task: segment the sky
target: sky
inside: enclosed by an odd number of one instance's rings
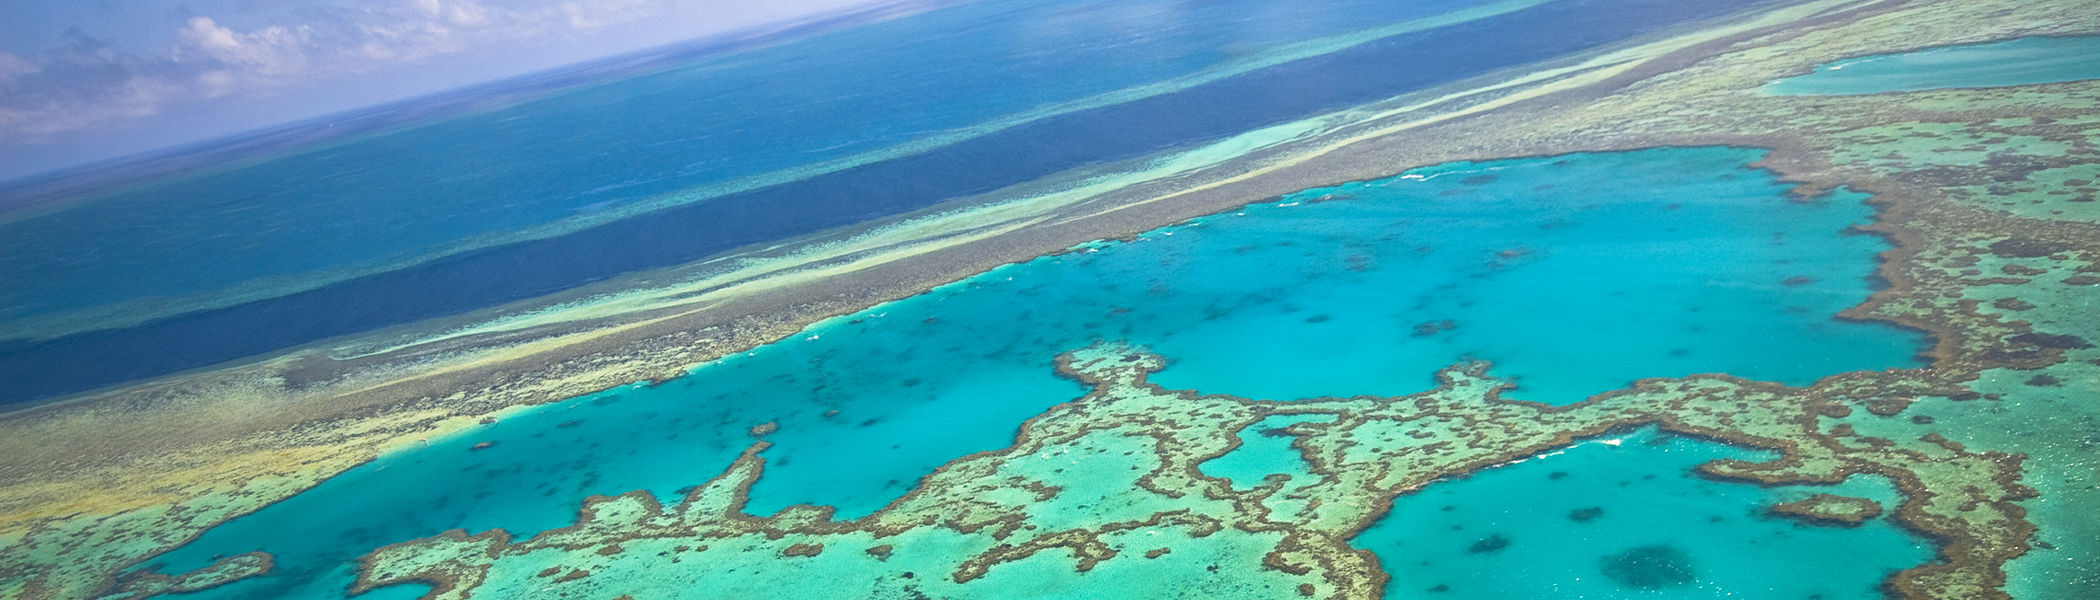
[[[0,181],[179,144],[193,142],[677,42],[836,10],[865,0],[0,0]]]

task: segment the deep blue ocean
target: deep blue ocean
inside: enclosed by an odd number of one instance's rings
[[[101,193],[43,213],[0,214],[0,381],[0,403],[31,401],[201,367],[335,337],[532,298],[640,270],[684,264],[733,249],[867,221],[1087,166],[1190,146],[1255,128],[1599,47],[1680,24],[1753,8],[1757,3],[1716,0],[1565,0],[1493,4],[1472,0],[1282,2],[1056,1],[985,0],[754,50],[701,57],[670,67],[569,89],[502,108],[440,118]],[[1305,43],[1472,9],[1470,20],[1375,39],[1273,65],[1263,58]]]

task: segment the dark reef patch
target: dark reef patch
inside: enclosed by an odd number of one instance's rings
[[[1644,590],[1657,590],[1690,584],[1696,579],[1690,556],[1673,546],[1657,544],[1637,547],[1621,553],[1604,557],[1600,561],[1600,568],[1605,576],[1625,587]]]
[[[2042,348],[2064,350],[2092,348],[2092,344],[2085,339],[2072,335],[2055,335],[2029,332],[2011,337],[2007,340],[2017,344],[2030,345]]]
[[[2004,298],[1993,301],[1992,305],[1997,308],[2010,311],[2021,311],[2033,309],[2037,305],[2015,298]]]
[[[1458,326],[1456,322],[1452,320],[1447,319],[1436,321],[1425,321],[1414,326],[1412,335],[1416,337],[1425,337],[1456,329]]]
[[[1497,552],[1507,548],[1510,544],[1510,540],[1502,535],[1494,534],[1475,542],[1468,548],[1468,552],[1475,554]]]
[[[2004,258],[2037,258],[2049,256],[2067,249],[2065,245],[2047,241],[2028,238],[2010,238],[1989,244],[1988,248],[1994,255]]]

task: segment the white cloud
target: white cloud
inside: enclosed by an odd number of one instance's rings
[[[190,50],[223,64],[225,68],[206,72],[231,77],[230,72],[241,72],[264,78],[290,76],[306,69],[308,48],[314,45],[310,31],[271,26],[248,32],[238,32],[218,24],[210,17],[192,17],[178,33],[182,45],[178,46],[174,55],[181,62]]]
[[[63,45],[33,57],[0,52],[0,138],[32,138],[115,120],[153,115],[169,102],[225,96],[361,72],[489,45],[547,35],[570,34],[649,18],[675,5],[673,0],[623,0],[567,1],[498,8],[470,0],[396,0],[347,8],[318,8],[305,12],[302,23],[272,24],[243,30],[208,16],[191,16],[177,28],[174,46],[153,54],[123,52],[78,31],[69,32]]]
[[[579,2],[571,1],[558,4],[557,8],[569,27],[576,30],[590,30],[610,25],[633,21],[655,15],[658,11],[658,6],[651,0],[596,0],[587,2]]]
[[[8,52],[0,52],[0,83],[10,81],[17,77],[34,72],[38,69],[37,65],[28,59]]]

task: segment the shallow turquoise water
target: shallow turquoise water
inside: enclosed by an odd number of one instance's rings
[[[1818,67],[1813,73],[1774,82],[1765,87],[1767,93],[1783,95],[1839,95],[1954,88],[1979,88],[2050,83],[2100,78],[2100,36],[2074,36],[2070,37],[2030,37],[1990,43],[1940,47],[1902,53],[1874,55],[1838,61]]]
[[[1435,483],[1416,494],[1400,497],[1387,516],[1353,540],[1355,546],[1373,551],[1390,577],[1386,599],[1441,598],[1471,600],[1554,598],[1639,598],[1661,600],[1708,598],[1845,600],[1883,598],[1877,586],[1892,572],[1924,563],[1933,555],[1930,543],[1901,531],[1883,516],[1854,529],[1814,526],[1759,514],[1771,503],[1795,500],[1801,488],[1771,488],[1701,479],[1690,470],[1702,462],[1724,458],[1759,459],[1770,456],[1646,429],[1620,437],[1618,446],[1593,441],[1518,464],[1487,470],[1465,479]],[[1887,482],[1853,481],[1840,491],[1884,499],[1895,492]],[[1628,569],[1614,559],[1630,555],[1649,569]]]
[[[1201,464],[1199,468],[1205,475],[1227,479],[1235,489],[1247,489],[1259,486],[1271,475],[1285,475],[1289,477],[1289,487],[1300,487],[1312,483],[1315,477],[1301,453],[1290,445],[1297,439],[1284,429],[1296,423],[1333,421],[1333,415],[1280,415],[1264,419],[1236,433],[1242,446]]]
[[[948,459],[1007,445],[1021,421],[1086,391],[1051,371],[1055,355],[1107,337],[1144,344],[1175,361],[1158,378],[1164,385],[1269,398],[1411,393],[1429,388],[1435,370],[1469,357],[1493,360],[1496,374],[1517,379],[1522,398],[1564,404],[1644,378],[1718,371],[1799,385],[1838,371],[1912,365],[1920,336],[1876,325],[1835,320],[1832,314],[1865,298],[1880,238],[1842,233],[1870,216],[1861,194],[1844,192],[1808,201],[1791,198],[1771,173],[1744,167],[1763,152],[1738,148],[1673,148],[1438,166],[1383,180],[1317,189],[1147,233],[1132,242],[1100,244],[999,269],[911,298],[817,324],[794,338],[711,364],[662,386],[628,386],[540,409],[353,470],[308,492],[213,530],[162,560],[171,571],[200,567],[214,556],[264,549],[277,555],[277,574],[199,594],[211,598],[339,598],[355,557],[377,546],[447,530],[505,528],[522,535],[567,524],[584,496],[646,489],[667,497],[713,476],[749,444],[748,427],[777,421],[767,472],[754,488],[750,512],[766,514],[797,502],[835,505],[844,517],[869,514]]]

